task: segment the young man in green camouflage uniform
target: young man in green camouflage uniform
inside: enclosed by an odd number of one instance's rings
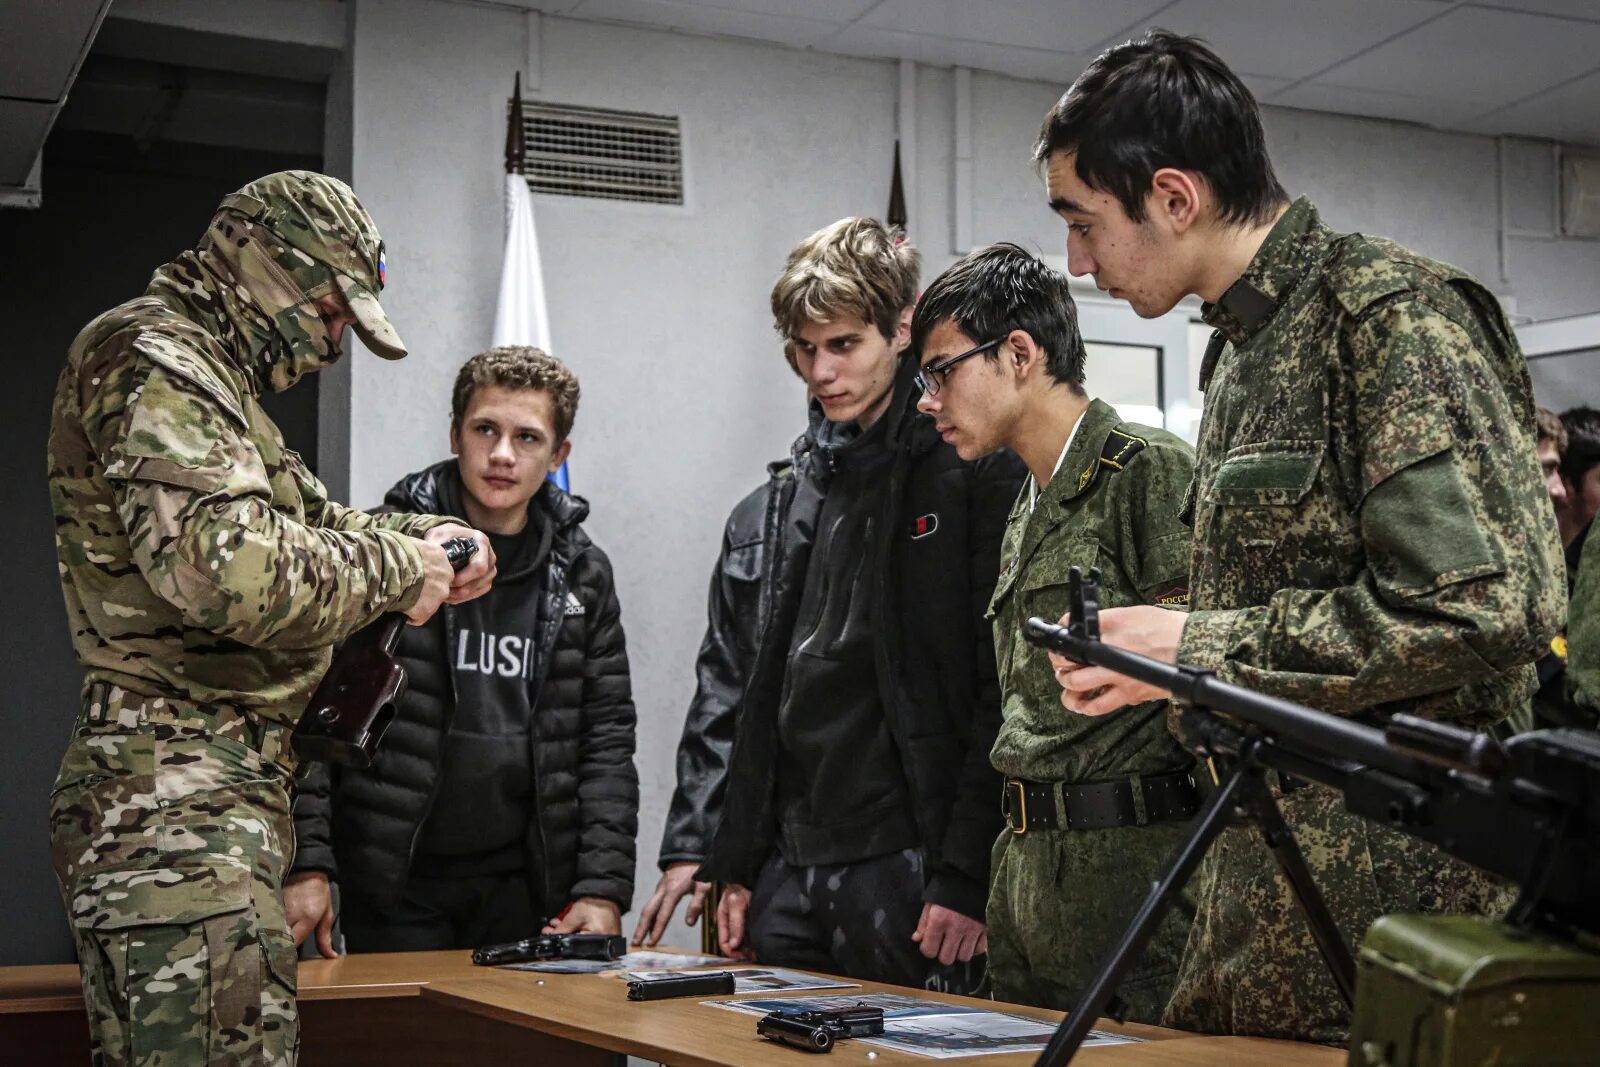
[[[942,435],[968,462],[1006,447],[1019,455],[1032,473],[1010,512],[991,606],[1003,718],[991,759],[1004,776],[1007,826],[995,843],[987,918],[991,978],[996,998],[1068,1010],[1087,986],[1097,962],[1117,939],[1198,807],[1189,756],[1166,729],[1166,701],[1153,700],[1095,719],[1064,711],[1046,653],[1024,642],[1021,625],[1034,614],[1054,621],[1066,611],[1069,568],[1098,569],[1106,605],[1159,604],[1182,609],[1187,603],[1191,533],[1178,516],[1194,468],[1190,446],[1164,430],[1124,422],[1111,406],[1084,393],[1084,348],[1067,279],[1016,245],[1000,244],[974,252],[941,275],[919,300],[913,322],[913,344],[922,368],[920,410],[933,416]],[[1157,1022],[1169,996],[1189,926],[1188,916],[1174,911],[1159,928],[1136,970],[1118,991],[1133,1020]]]
[[[1271,170],[1256,102],[1235,75],[1200,42],[1157,31],[1097,58],[1047,117],[1036,156],[1046,166],[1051,205],[1068,224],[1068,264],[1148,317],[1164,314],[1190,292],[1208,301],[1203,316],[1216,330],[1199,374],[1206,401],[1190,504],[1195,540],[1188,615],[1148,606],[1111,609],[1100,617],[1104,639],[1143,654],[1214,670],[1223,680],[1373,723],[1400,712],[1481,728],[1529,710],[1534,662],[1561,624],[1564,595],[1560,546],[1533,449],[1534,406],[1525,362],[1493,296],[1470,277],[1383,240],[1331,231],[1308,200],[1289,201]],[[1253,829],[1236,826],[1219,838],[1197,877],[1198,913],[1165,1022],[1181,1028],[1343,1042],[1349,1021],[1277,866]],[[1422,843],[1346,812],[1336,792],[1291,781],[1281,803],[1347,941],[1355,944],[1378,915],[1406,911],[1488,912],[1509,901],[1505,888]],[[1067,708],[1092,716],[1165,694],[1145,684],[1057,659]]]
[[[1600,717],[1600,537],[1594,536],[1585,539],[1572,591],[1567,637],[1568,659],[1565,677],[1568,704],[1591,723]]]
[[[57,386],[48,454],[60,570],[76,654],[87,670],[81,709],[51,797],[52,856],[76,939],[97,1064],[293,1064],[297,1047],[296,962],[280,891],[293,848],[288,797],[294,760],[288,736],[338,641],[384,612],[401,611],[421,623],[443,602],[469,599],[489,588],[494,564],[485,537],[445,518],[410,515],[372,516],[335,504],[284,441],[258,399],[336,360],[347,323],[384,358],[406,355],[377,301],[384,275],[383,244],[371,218],[344,183],[307,172],[283,172],[258,180],[224,200],[198,246],[157,270],[145,294],[99,316],[76,337]],[[438,543],[458,534],[480,541],[480,558],[456,576]]]

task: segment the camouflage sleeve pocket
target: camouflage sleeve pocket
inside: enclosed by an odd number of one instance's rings
[[[1367,441],[1363,457],[1364,496],[1358,513],[1373,572],[1383,585],[1401,595],[1424,594],[1451,584],[1502,572],[1505,566],[1486,535],[1481,498],[1469,484],[1446,412],[1436,398],[1425,398],[1396,410]]]
[[[156,482],[208,493],[226,490],[232,496],[271,492],[258,455],[242,434],[234,416],[219,406],[211,395],[188,380],[159,366],[152,368],[127,406],[124,427],[107,457],[106,474],[111,479]]]

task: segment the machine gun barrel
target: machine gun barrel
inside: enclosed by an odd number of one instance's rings
[[[1180,665],[1171,665],[1074,633],[1070,629],[1035,617],[1023,624],[1029,642],[1054,650],[1079,663],[1099,666],[1167,690],[1182,704],[1219,711],[1259,727],[1272,736],[1292,735],[1333,760],[1359,764],[1407,778],[1428,773],[1425,765],[1456,766],[1456,761],[1436,757],[1437,753],[1458,751],[1446,744],[1446,737],[1458,746],[1467,745],[1479,736],[1453,727],[1424,722],[1433,747],[1401,752],[1391,745],[1386,731],[1224,682],[1210,672]],[[1322,781],[1323,776],[1306,768],[1294,771]],[[1337,766],[1328,767],[1329,774],[1338,774]]]

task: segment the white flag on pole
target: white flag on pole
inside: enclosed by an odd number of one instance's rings
[[[532,194],[523,175],[506,174],[506,207],[507,229],[498,302],[492,334],[492,346],[531,345],[551,354],[552,349],[543,275],[536,230]],[[570,488],[567,468],[565,464],[551,478],[564,490]]]
[[[524,177],[517,174],[506,174],[507,231],[497,309],[492,336],[492,345],[532,345],[550,353],[551,345],[543,275],[536,230],[532,195]]]

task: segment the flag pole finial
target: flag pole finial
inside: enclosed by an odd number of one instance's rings
[[[507,174],[524,174],[525,136],[520,78],[520,70],[514,75],[514,87],[509,109],[505,151],[505,168]]]
[[[908,214],[903,186],[900,153],[900,143],[897,137],[894,147],[892,181],[886,220],[890,226],[905,232],[908,221]]]

